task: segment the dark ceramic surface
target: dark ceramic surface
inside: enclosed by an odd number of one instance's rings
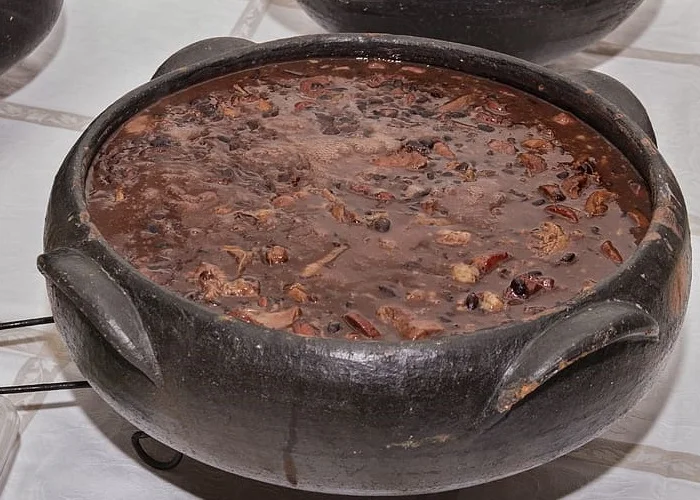
[[[31,52],[48,35],[58,18],[64,0],[0,0],[0,74]]]
[[[481,47],[542,63],[576,52],[602,38],[613,30],[639,6],[643,0],[297,0],[302,8],[323,27],[333,32],[362,32],[413,35],[453,41]]]
[[[649,126],[645,111],[621,84],[586,72],[590,87],[529,63],[491,52],[445,42],[395,36],[329,35],[293,38],[257,45],[238,40],[204,41],[176,55],[159,68],[158,77],[120,99],[94,121],[68,155],[55,180],[47,214],[44,255],[37,262],[47,281],[54,317],[74,359],[97,392],[128,420],[164,443],[213,466],[262,481],[304,489],[336,493],[389,495],[447,490],[485,482],[542,464],[586,443],[631,408],[641,398],[662,368],[677,338],[687,304],[690,280],[690,238],[683,195],[649,135],[595,89],[614,99],[622,94],[625,112]],[[263,63],[324,56],[379,57],[439,65],[498,80],[548,100],[587,121],[625,153],[649,184],[655,205],[652,224],[638,251],[612,276],[572,306],[526,322],[460,336],[416,342],[358,342],[300,337],[227,319],[152,284],[111,250],[90,222],[84,196],[86,169],[104,140],[125,120],[161,97],[198,82]]]

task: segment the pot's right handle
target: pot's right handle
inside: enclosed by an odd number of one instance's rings
[[[186,68],[188,66],[227,53],[245,48],[256,44],[253,42],[245,39],[233,37],[215,37],[196,42],[181,49],[166,60],[157,70],[151,79],[154,79],[170,72]]]
[[[38,256],[37,267],[50,283],[63,293],[85,317],[104,340],[128,363],[144,375],[156,386],[161,386],[163,381],[160,367],[156,359],[153,348],[137,308],[123,289],[107,273],[98,262],[82,251],[72,248],[59,248]]]
[[[628,342],[657,342],[659,338],[659,327],[657,321],[638,306],[625,302],[610,301],[603,303],[598,303],[556,321],[531,341],[509,366],[489,404],[487,414],[505,414],[515,405],[527,397],[555,375],[591,354],[615,343]]]
[[[630,89],[616,79],[605,74],[590,70],[573,70],[561,72],[563,75],[588,88],[599,94],[616,106],[633,121],[637,123],[640,127],[649,137],[656,146],[657,142],[654,130],[647,112],[643,105]]]

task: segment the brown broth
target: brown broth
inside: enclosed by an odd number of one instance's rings
[[[652,216],[649,195],[641,178],[624,156],[595,131],[559,108],[504,85],[441,68],[374,60],[326,59],[269,65],[215,79],[162,99],[130,120],[102,147],[88,178],[89,214],[105,239],[151,281],[233,317],[305,335],[356,338],[414,339],[470,331],[518,320],[562,304],[611,273],[634,252]]]

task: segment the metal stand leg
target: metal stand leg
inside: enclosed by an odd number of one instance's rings
[[[169,470],[175,468],[181,461],[183,457],[183,454],[176,451],[174,457],[168,461],[161,461],[154,458],[145,451],[141,444],[141,439],[152,439],[149,435],[142,431],[137,431],[131,436],[132,445],[134,449],[143,462],[153,468],[160,470]]]
[[[149,466],[159,470],[169,470],[175,468],[181,461],[183,457],[182,453],[176,452],[172,459],[168,461],[161,461],[154,458],[146,452],[141,444],[141,440],[146,439],[153,439],[143,431],[136,431],[131,438],[132,446],[141,460]],[[48,383],[28,385],[12,386],[0,386],[0,395],[5,394],[11,394],[60,390],[86,388],[90,388],[88,381],[72,381],[70,382]],[[54,322],[52,317],[42,317],[40,318],[26,319],[7,322],[0,322],[0,331],[45,324],[49,324]]]

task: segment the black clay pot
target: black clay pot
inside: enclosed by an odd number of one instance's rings
[[[0,74],[31,52],[48,34],[55,24],[59,16],[63,2],[63,0],[0,0]]]
[[[363,32],[411,35],[449,40],[485,48],[542,63],[576,52],[602,38],[613,30],[639,6],[643,0],[344,0],[340,1],[318,0],[298,0],[301,7],[324,28],[333,32]]]
[[[92,123],[69,154],[55,180],[47,215],[44,256],[39,257],[39,268],[46,277],[55,320],[76,363],[98,393],[129,421],[164,443],[212,466],[266,482],[331,493],[391,495],[440,491],[482,483],[542,464],[583,445],[630,409],[641,398],[663,366],[677,338],[688,301],[691,251],[686,212],[679,186],[655,146],[644,108],[621,84],[592,72],[577,76],[584,84],[534,65],[488,51],[434,40],[393,36],[325,35],[293,38],[257,45],[234,39],[213,39],[188,47],[165,63],[152,81],[121,98]],[[86,210],[85,189],[86,170],[103,142],[126,120],[161,97],[209,79],[266,63],[327,56],[392,58],[461,70],[517,87],[576,114],[613,142],[636,166],[653,192],[654,214],[650,229],[636,253],[614,274],[575,303],[532,320],[468,334],[423,341],[371,342],[301,337],[248,324],[220,315],[160,288],[141,275],[105,243]],[[597,93],[598,88],[624,103],[621,109]],[[633,115],[647,132],[630,119]]]

